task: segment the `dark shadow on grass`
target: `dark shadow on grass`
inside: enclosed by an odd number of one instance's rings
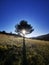
[[[26,53],[26,48],[25,41],[25,37],[23,37],[23,43],[22,54],[22,64],[20,65],[28,65]]]

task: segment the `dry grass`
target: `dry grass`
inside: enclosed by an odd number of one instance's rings
[[[23,42],[23,38],[22,37],[15,37],[15,36],[5,35],[5,34],[0,34],[0,53],[2,54],[0,55],[0,65],[4,65],[4,63],[6,63],[7,62],[7,60],[12,60],[12,62],[11,62],[13,65],[20,65],[20,62],[22,62],[22,47],[21,47]],[[26,55],[27,55],[27,60],[28,60],[29,65],[49,65],[49,41],[43,41],[43,40],[25,39],[25,44],[26,44]],[[1,59],[4,58],[4,60]],[[12,58],[14,59],[12,60]],[[9,64],[9,61],[8,61]],[[34,62],[32,63],[32,62]],[[2,51],[2,52],[1,51]],[[13,57],[14,57],[14,58]],[[10,58],[10,59],[9,58]],[[14,60],[15,59],[15,60]],[[35,59],[35,60],[34,59]],[[7,65],[7,64],[6,65]]]
[[[22,45],[23,41],[23,39],[19,37],[9,36],[11,35],[0,34],[0,44],[4,44],[2,45],[6,44],[15,45]],[[36,44],[37,46],[37,44],[40,45],[49,45],[49,41],[38,40],[30,39],[25,39],[26,43],[26,45]]]

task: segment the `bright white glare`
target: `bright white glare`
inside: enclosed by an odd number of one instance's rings
[[[26,31],[24,30],[22,30],[22,32],[25,36]]]

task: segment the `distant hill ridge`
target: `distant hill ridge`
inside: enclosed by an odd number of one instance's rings
[[[14,36],[21,37],[21,35],[16,34],[12,33],[8,33],[4,31],[0,31],[0,34],[2,34]]]
[[[35,37],[33,38],[35,39],[42,40],[49,41],[49,33],[47,34]]]

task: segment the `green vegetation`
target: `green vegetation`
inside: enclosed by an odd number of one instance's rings
[[[11,35],[0,34],[0,65],[23,65],[21,64],[22,62],[22,47],[23,39],[21,37],[9,36]],[[49,41],[37,40],[30,39],[26,39],[26,52],[28,65],[49,65]]]

